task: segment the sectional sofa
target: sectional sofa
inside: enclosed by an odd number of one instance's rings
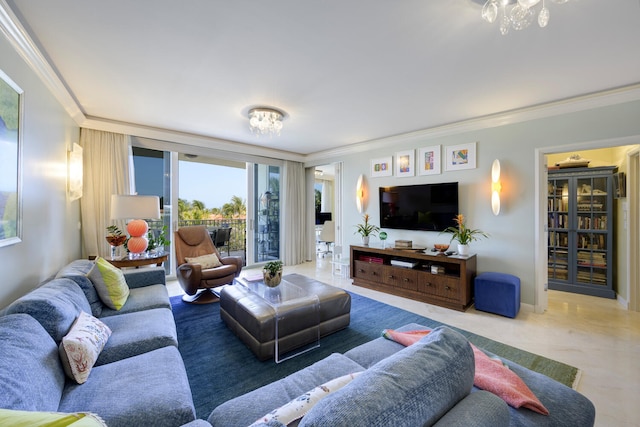
[[[424,426],[452,427],[549,426],[583,427],[594,426],[595,408],[589,400],[578,392],[543,375],[529,370],[505,359],[499,359],[524,382],[549,412],[544,415],[523,407],[516,409],[494,394],[479,389],[474,385],[476,364],[474,352],[465,337],[449,328],[440,326],[416,343],[407,347],[384,338],[379,338],[354,348],[343,354],[335,353],[316,363],[289,376],[226,402],[214,409],[208,420],[214,427],[265,426]],[[428,329],[418,324],[407,324],[397,331],[411,331]]]
[[[103,303],[93,283],[87,275],[94,265],[90,260],[77,260],[64,267],[53,280],[48,281],[6,307],[0,315],[0,425],[11,425],[13,416],[41,416],[46,412],[77,413],[89,412],[97,415],[110,427],[139,425],[178,426],[185,424],[208,425],[204,420],[196,420],[192,397],[183,361],[179,352],[174,320],[165,283],[165,274],[163,268],[147,268],[125,272],[124,277],[129,289],[128,299],[120,309],[111,308]],[[111,332],[85,382],[79,383],[65,374],[60,345],[82,312],[100,320]]]

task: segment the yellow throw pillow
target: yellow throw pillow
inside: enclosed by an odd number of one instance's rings
[[[107,427],[106,423],[98,416],[94,414],[85,412],[73,413],[44,412],[32,411],[26,411],[6,409],[0,409],[0,425],[16,427],[63,427],[67,426],[78,427]]]
[[[120,310],[126,302],[130,292],[125,280],[124,275],[120,269],[114,266],[102,257],[96,259],[95,264],[89,272],[88,277],[92,282],[102,302],[109,307],[116,310]]]
[[[74,323],[66,336],[62,338],[59,348],[60,357],[64,370],[68,377],[74,380],[79,384],[86,382],[93,367],[99,355],[112,333],[109,327],[98,319],[82,311]]]
[[[196,257],[185,257],[185,259],[188,263],[199,264],[202,266],[202,269],[206,269],[218,267],[222,265],[217,255],[214,252],[213,254],[209,254]]]

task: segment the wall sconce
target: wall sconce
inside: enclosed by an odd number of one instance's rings
[[[115,220],[120,219],[132,219],[127,225],[127,230],[130,235],[127,245],[129,252],[135,255],[139,255],[147,249],[148,243],[147,237],[148,225],[145,219],[160,219],[160,202],[158,196],[118,195],[112,195],[111,200],[111,219]]]
[[[72,150],[68,151],[68,169],[67,173],[68,187],[68,192],[69,200],[72,201],[76,200],[82,197],[83,193],[83,148],[76,143],[73,143]]]
[[[364,181],[364,175],[361,174],[357,180],[356,197],[356,204],[358,212],[361,213],[364,211],[366,185]]]
[[[500,211],[500,193],[501,189],[500,176],[500,163],[498,159],[494,159],[491,170],[491,177],[492,181],[491,190],[491,206],[493,214],[497,216]]]

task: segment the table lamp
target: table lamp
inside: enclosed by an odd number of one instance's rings
[[[116,220],[123,219],[130,220],[127,225],[127,230],[130,236],[127,245],[129,252],[135,256],[138,256],[146,250],[148,245],[147,235],[148,227],[146,219],[160,219],[160,202],[158,196],[120,195],[112,195],[111,200],[111,219]]]

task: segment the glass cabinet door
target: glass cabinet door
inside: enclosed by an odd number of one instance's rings
[[[548,263],[548,275],[550,279],[566,281],[570,278],[568,276],[569,260],[569,235],[568,231],[569,227],[569,179],[550,179],[548,185]]]

